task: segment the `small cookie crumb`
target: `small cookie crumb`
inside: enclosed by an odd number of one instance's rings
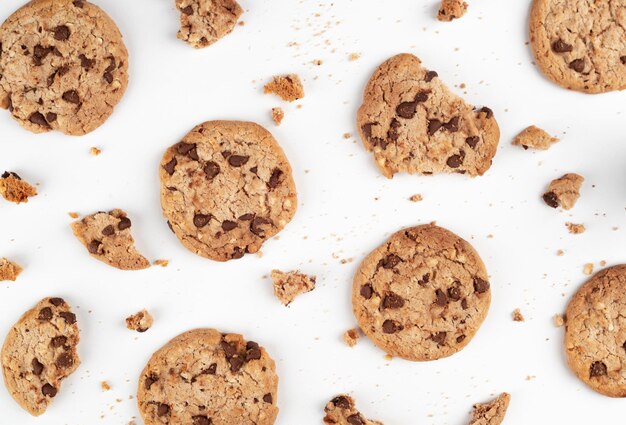
[[[273,121],[277,126],[280,125],[284,117],[284,112],[282,108],[278,107],[274,107],[271,111]]]
[[[350,347],[354,347],[358,342],[359,337],[360,338],[359,330],[358,328],[354,328],[345,332],[343,335],[344,342]]]
[[[106,392],[107,391],[111,390],[111,388],[108,382],[106,381],[102,381],[101,383],[101,387],[102,391]]]
[[[37,195],[37,190],[32,185],[25,181],[17,174],[13,172],[5,171],[0,177],[0,194],[8,201],[16,203],[28,202],[28,198]]]
[[[419,202],[423,200],[423,198],[421,194],[415,194],[408,198],[412,202]]]
[[[351,53],[348,58],[349,58],[349,61],[355,61],[359,59],[360,58],[360,54],[356,53]]]
[[[512,143],[514,145],[522,146],[526,150],[530,148],[542,150],[547,150],[555,143],[559,141],[559,139],[550,135],[542,129],[532,125],[523,130],[521,133],[516,136]]]
[[[351,134],[349,133],[344,133],[343,136],[344,139],[349,139],[351,136]]]
[[[298,271],[284,272],[274,269],[271,273],[271,278],[273,282],[274,291],[275,295],[283,305],[287,306],[299,295],[311,291],[315,288],[316,280],[315,276],[311,277]]]
[[[312,62],[314,65],[319,66],[323,64],[323,61],[319,59],[315,59],[317,60],[313,60]]]
[[[524,322],[525,320],[525,319],[519,308],[518,308],[513,311],[512,316],[513,320],[517,322]]]
[[[71,218],[75,219],[79,217],[79,214],[76,212],[69,212],[68,214]]]
[[[573,208],[580,195],[579,191],[584,181],[583,177],[574,173],[568,173],[557,179],[553,180],[550,184],[547,192],[543,194],[543,199],[546,204],[551,207],[554,208],[560,207],[566,210]]]
[[[562,249],[558,249],[556,255],[558,256],[562,256],[564,255],[564,251]]]
[[[567,222],[564,224],[567,226],[569,233],[574,234],[579,234],[584,233],[586,229],[584,225],[582,224],[578,224]]]
[[[97,156],[101,154],[101,150],[99,148],[95,147],[91,147],[90,150],[90,154],[94,156]]]
[[[144,309],[137,313],[126,318],[125,320],[127,329],[136,331],[142,333],[148,330],[153,324],[153,319],[147,310]]]
[[[564,325],[565,321],[564,316],[560,314],[557,314],[553,316],[554,325],[557,327],[561,327]]]
[[[444,22],[449,22],[455,19],[461,18],[467,11],[468,5],[465,1],[461,0],[442,0],[437,16],[437,20]]]
[[[593,263],[586,263],[584,266],[583,270],[584,274],[589,275],[591,275],[593,272],[594,267]]]
[[[15,281],[19,275],[23,270],[21,266],[16,263],[11,261],[6,258],[0,258],[0,281]]]
[[[267,83],[264,87],[264,93],[268,94],[269,93],[275,94],[285,101],[292,102],[304,97],[304,89],[301,81],[298,75],[294,74],[290,74],[283,76],[274,76],[271,82]]]
[[[169,260],[162,259],[158,259],[153,262],[153,264],[156,266],[167,267],[169,264]]]

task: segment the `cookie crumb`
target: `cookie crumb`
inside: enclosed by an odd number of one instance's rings
[[[412,202],[419,202],[423,200],[423,198],[421,194],[415,194],[408,198]]]
[[[274,291],[275,295],[283,305],[288,306],[297,296],[315,289],[316,277],[303,274],[298,271],[284,272],[274,269],[271,273],[271,278],[273,282]]]
[[[583,270],[584,274],[589,275],[591,275],[593,272],[594,267],[593,263],[586,263],[584,266]]]
[[[29,183],[21,179],[19,175],[14,172],[5,171],[0,177],[0,193],[7,201],[17,203],[28,202],[28,198],[37,195],[37,190]]]
[[[284,117],[284,112],[282,108],[278,107],[274,107],[271,111],[273,121],[277,126],[280,125]]]
[[[467,11],[468,5],[465,1],[461,0],[442,0],[437,16],[437,20],[444,22],[449,22],[455,19],[461,18]]]
[[[561,327],[564,325],[565,321],[564,316],[560,314],[555,314],[553,317],[554,325],[557,327]]]
[[[526,150],[530,148],[542,150],[547,150],[555,143],[559,141],[559,139],[550,135],[542,129],[533,125],[528,127],[515,137],[512,143],[514,145],[521,146]]]
[[[101,387],[102,391],[106,392],[107,391],[111,390],[111,388],[108,382],[106,381],[102,381],[101,383]]]
[[[90,154],[94,156],[97,156],[101,154],[101,150],[99,148],[95,147],[91,147],[90,150]]]
[[[386,354],[384,357],[385,360],[389,361],[393,360],[393,356],[390,354]]]
[[[346,394],[341,394],[329,400],[324,409],[325,415],[323,419],[324,424],[330,424],[341,425],[345,424],[362,425],[383,425],[381,422],[365,419],[363,415],[357,409],[354,400]]]
[[[519,308],[518,308],[513,311],[512,316],[513,320],[517,322],[524,322],[525,320],[525,319]]]
[[[313,60],[312,62],[314,65],[319,66],[323,64],[323,61],[319,59],[315,59],[317,60]]]
[[[153,262],[153,264],[156,266],[167,267],[169,264],[169,260],[163,259],[158,259]]]
[[[556,255],[558,256],[562,256],[564,255],[564,251],[562,249],[558,249]]]
[[[344,133],[343,136],[344,139],[349,139],[351,136],[351,134],[349,133]]]
[[[354,328],[345,332],[343,335],[344,342],[350,347],[353,347],[357,344],[360,337],[359,328]]]
[[[584,225],[585,224],[578,224],[567,222],[564,224],[567,226],[569,233],[574,234],[579,234],[584,233],[586,229]]]
[[[350,53],[349,58],[348,56],[349,61],[355,61],[359,59],[360,58],[360,54],[356,53]]]
[[[19,275],[24,269],[16,263],[11,261],[6,258],[0,258],[0,281],[15,281]]]
[[[566,210],[573,208],[580,195],[579,191],[584,181],[583,177],[574,173],[568,173],[557,179],[553,180],[550,184],[547,192],[543,194],[543,199],[546,204],[551,207],[554,208],[560,207]]]
[[[504,418],[510,402],[510,395],[507,393],[502,393],[495,399],[487,403],[478,403],[473,406],[472,418],[469,425],[475,425],[500,424]]]
[[[283,76],[274,76],[271,82],[267,83],[264,87],[264,93],[268,94],[269,93],[275,94],[285,101],[292,102],[304,97],[304,89],[301,81],[298,75],[294,74],[290,74]]]
[[[75,219],[79,217],[79,214],[76,212],[69,212],[68,214],[71,218]]]
[[[126,318],[125,320],[127,329],[136,331],[142,333],[150,329],[153,324],[153,319],[147,310],[143,309],[137,313]]]

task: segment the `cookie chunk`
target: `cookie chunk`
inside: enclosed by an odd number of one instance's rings
[[[546,132],[540,128],[533,125],[523,130],[521,133],[516,136],[511,144],[521,146],[525,149],[531,148],[535,149],[544,150],[550,149],[551,145],[559,141],[559,139],[551,136]]]
[[[363,417],[361,413],[356,408],[354,400],[347,395],[343,394],[333,398],[333,399],[328,402],[324,410],[325,412],[325,416],[323,420],[325,424],[342,425],[383,425],[381,422],[369,420]]]
[[[543,194],[543,199],[546,204],[551,207],[554,208],[560,207],[566,210],[573,208],[580,195],[579,191],[584,181],[583,177],[574,173],[568,173],[559,178],[552,181],[549,186],[547,192]]]
[[[362,262],[354,278],[352,300],[354,313],[363,332],[378,346],[390,355],[416,361],[429,361],[449,356],[459,351],[469,343],[486,317],[490,303],[490,286],[486,269],[480,257],[470,244],[450,231],[434,225],[424,225],[405,229],[395,233],[382,245],[369,254]]]
[[[293,74],[282,76],[274,76],[271,82],[267,83],[264,87],[264,93],[268,94],[269,93],[275,94],[285,101],[292,102],[304,97],[304,89],[301,81],[298,75]]]
[[[127,329],[136,331],[142,333],[147,331],[152,326],[153,322],[153,318],[148,311],[144,309],[135,314],[130,316],[125,319]]]
[[[579,224],[568,222],[565,223],[565,224],[570,234],[581,234],[585,232],[586,228],[584,224]]]
[[[565,88],[588,93],[598,93],[626,89],[626,14],[623,0],[612,0],[596,2],[576,0],[534,0],[530,18],[530,36],[532,48],[539,68],[548,78]]]
[[[58,130],[69,135],[83,135],[94,130],[106,121],[125,92],[128,81],[128,54],[120,33],[115,24],[102,9],[84,0],[39,0],[29,2],[8,18],[0,28],[0,107],[8,109],[16,120],[25,128],[36,133]]]
[[[137,399],[141,415],[146,425],[176,424],[205,425],[215,424],[266,425],[274,424],[278,412],[277,401],[277,378],[274,362],[263,348],[253,341],[246,342],[240,334],[224,334],[212,329],[196,329],[177,336],[153,354],[140,376]]]
[[[176,0],[176,6],[180,12],[180,29],[177,35],[178,38],[185,41],[195,48],[204,48],[214,43],[232,31],[243,11],[239,4],[234,0]]]
[[[346,344],[350,347],[352,347],[356,346],[360,337],[360,332],[358,328],[354,328],[347,331],[343,334],[343,339]]]
[[[292,218],[297,208],[297,197],[290,164],[276,141],[268,131],[255,123],[230,121],[210,121],[197,126],[178,143],[167,149],[161,161],[160,171],[161,189],[161,205],[170,227],[186,248],[197,254],[218,261],[224,261],[241,258],[245,253],[257,253],[264,241],[279,233]]]
[[[417,57],[410,54],[401,54],[391,58],[378,67],[366,87],[362,104],[357,114],[357,125],[364,147],[373,153],[377,166],[388,179],[399,172],[426,174],[441,173],[466,173],[471,176],[482,175],[489,169],[499,141],[500,132],[492,111],[488,107],[476,110],[450,91],[439,79],[436,72],[425,69]]]
[[[125,212],[119,209],[115,209],[109,212],[97,212],[71,224],[74,234],[87,249],[91,256],[118,269],[127,270],[135,270],[144,269],[150,266],[150,262],[136,250],[131,232],[131,221]]]
[[[283,272],[279,270],[272,270],[271,275],[275,295],[286,307],[298,296],[304,293],[309,292],[315,289],[316,280],[315,276],[311,277],[305,274],[297,272]]]
[[[281,124],[284,117],[284,113],[283,109],[279,107],[276,107],[271,110],[272,119],[277,126]]]
[[[5,171],[0,177],[0,194],[8,201],[16,203],[28,202],[28,198],[37,195],[37,189],[22,179],[19,175],[13,172]]]
[[[626,265],[619,265],[601,270],[588,280],[573,296],[566,309],[565,336],[564,344],[569,366],[574,373],[593,390],[611,397],[626,397],[626,379],[623,366],[626,362],[626,317],[624,313],[626,306]]]
[[[438,11],[437,19],[444,22],[449,22],[460,17],[464,16],[467,11],[468,5],[465,1],[461,0],[442,0],[441,5]]]
[[[43,414],[60,389],[62,381],[77,369],[80,363],[76,348],[79,341],[79,332],[75,315],[71,312],[69,304],[60,298],[44,298],[35,307],[24,314],[8,333],[3,346],[1,356],[4,379],[7,389],[16,402],[31,414],[37,416]]]
[[[500,425],[504,419],[507,410],[510,402],[510,395],[507,393],[502,393],[495,399],[487,403],[482,404],[480,403],[473,406],[472,418],[469,425]]]
[[[11,261],[6,258],[0,258],[0,281],[15,281],[23,269],[16,263]]]

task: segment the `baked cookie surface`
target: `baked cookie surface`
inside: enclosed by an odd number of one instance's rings
[[[626,2],[622,0],[591,1],[583,0],[534,0],[530,17],[530,36],[532,48],[539,68],[547,77],[562,87],[588,93],[601,93],[626,88]]]
[[[626,265],[618,265],[599,271],[581,287],[571,299],[566,310],[565,349],[569,366],[574,373],[593,390],[611,397],[626,397],[626,373],[623,366],[626,362],[626,294]]]
[[[167,149],[161,161],[160,172],[162,209],[170,227],[185,247],[197,254],[218,261],[224,261],[241,258],[244,254],[257,252],[265,240],[277,234],[292,219],[297,207],[297,197],[290,164],[276,141],[268,131],[255,123],[231,121],[210,121],[197,126],[178,143]]]
[[[511,396],[507,393],[502,393],[496,398],[486,403],[478,403],[473,406],[472,417],[469,425],[500,425],[504,419],[510,402]]]
[[[334,425],[384,425],[380,422],[371,420],[364,418],[362,414],[357,409],[354,400],[349,396],[345,394],[342,394],[335,397],[327,403],[324,410],[325,415],[323,420],[325,424]]]
[[[36,133],[57,130],[69,135],[81,135],[91,132],[104,123],[124,94],[128,81],[128,54],[119,31],[115,24],[104,11],[89,2],[81,0],[34,0],[19,9],[0,26],[0,107],[10,110],[14,118],[25,128]]]
[[[181,13],[180,20],[181,26],[176,37],[185,41],[195,48],[204,48],[214,43],[232,31],[243,11],[239,4],[234,0],[176,0],[176,6]]]
[[[263,348],[253,341],[246,342],[240,334],[224,334],[212,329],[196,329],[177,336],[156,352],[149,361],[140,377],[137,399],[141,415],[146,425],[162,424],[217,425],[272,425],[278,413],[277,402],[277,378],[274,362]]]
[[[391,355],[415,361],[428,361],[450,356],[465,347],[476,333],[486,316],[490,305],[490,286],[486,269],[480,257],[470,244],[448,230],[432,225],[424,225],[401,230],[392,235],[385,243],[370,253],[362,262],[354,277],[352,297],[353,311],[362,330],[376,345]]]
[[[4,381],[11,395],[20,406],[36,417],[43,414],[61,388],[61,382],[78,368],[80,362],[76,349],[79,339],[79,331],[76,321],[76,316],[71,312],[69,304],[60,298],[44,298],[32,309],[25,313],[9,332],[2,348],[1,356]]]
[[[460,173],[475,176],[484,174],[490,167],[499,142],[500,130],[490,108],[475,109],[450,91],[439,79],[436,72],[425,69],[418,58],[411,54],[400,54],[389,59],[377,68],[366,87],[362,104],[357,114],[357,127],[366,150],[373,152],[377,166],[386,177],[391,178],[397,172],[426,174],[441,173]]]

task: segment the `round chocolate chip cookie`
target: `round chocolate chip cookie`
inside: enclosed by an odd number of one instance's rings
[[[257,252],[265,240],[277,234],[292,219],[297,207],[297,197],[290,164],[276,141],[268,131],[255,123],[230,121],[210,121],[197,126],[178,143],[169,148],[162,158],[160,170],[162,208],[172,230],[184,245],[194,253],[218,261],[224,261],[241,258],[244,254]]]
[[[32,309],[25,313],[9,332],[2,348],[1,356],[4,379],[7,389],[16,402],[31,414],[37,416],[44,413],[61,387],[61,382],[76,370],[80,363],[76,348],[79,341],[79,331],[76,321],[76,317],[70,310],[69,304],[60,298],[44,298]]]
[[[418,58],[411,54],[400,54],[389,59],[377,68],[366,87],[362,104],[357,114],[357,125],[363,144],[367,150],[373,152],[377,166],[386,177],[391,178],[397,172],[426,174],[441,173],[460,173],[475,176],[484,174],[490,167],[498,145],[500,131],[491,109],[483,108],[476,110],[450,91],[439,79],[436,72],[425,69]]]
[[[530,35],[531,43],[538,66],[547,77],[561,86],[570,89],[588,93],[601,93],[626,88],[626,2],[622,0],[588,1],[577,0],[534,0],[530,18]]]
[[[352,300],[354,313],[363,332],[379,347],[392,355],[415,361],[428,361],[450,356],[465,347],[475,334],[487,315],[490,303],[490,285],[485,267],[480,257],[470,244],[450,231],[433,225],[424,225],[401,230],[394,234],[382,245],[369,254],[362,262],[354,278]]]
[[[263,348],[253,341],[246,342],[240,334],[224,334],[212,329],[196,329],[177,336],[156,352],[149,361],[140,377],[137,399],[141,415],[146,425],[169,424],[204,425],[273,425],[278,413],[277,400],[277,378],[274,362]]]
[[[619,265],[602,270],[596,274],[581,287],[572,298],[566,311],[565,350],[570,367],[579,378],[595,391],[611,397],[626,397],[626,373],[624,367],[626,363],[626,265]]]
[[[105,122],[125,92],[128,80],[128,55],[119,30],[106,13],[96,6],[83,0],[33,0],[12,14],[0,27],[0,107],[8,109],[16,120],[25,128],[36,133],[57,130],[70,135],[81,135],[91,132]]]

